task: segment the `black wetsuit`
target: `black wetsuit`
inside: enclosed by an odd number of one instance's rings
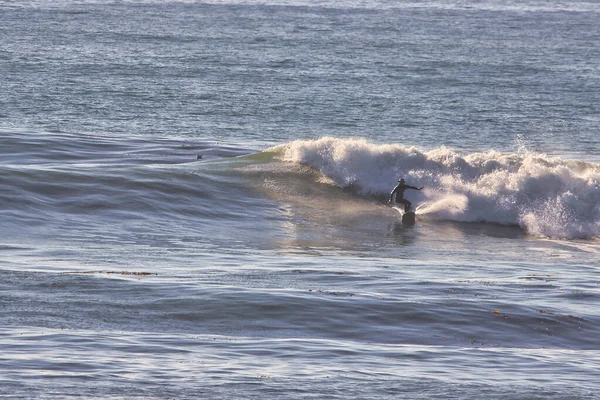
[[[411,202],[403,198],[404,192],[407,189],[421,190],[419,188],[401,183],[399,182],[397,186],[393,189],[390,195],[390,202],[392,201],[394,193],[396,196],[396,203],[404,204],[404,211],[407,212],[409,211],[411,206]]]

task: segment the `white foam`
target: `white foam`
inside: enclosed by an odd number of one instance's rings
[[[404,177],[410,185],[426,187],[423,191],[406,191],[406,197],[418,205],[416,212],[431,218],[472,222],[478,221],[520,225],[531,234],[555,238],[588,238],[600,236],[600,165],[579,160],[568,160],[524,152],[517,154],[503,154],[496,151],[462,154],[444,147],[428,151],[396,144],[373,144],[361,139],[342,139],[326,137],[315,140],[298,140],[274,148],[284,161],[309,165],[319,170],[336,184],[342,186],[354,186],[364,194],[387,195],[400,177]]]

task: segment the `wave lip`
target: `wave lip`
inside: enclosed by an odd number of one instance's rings
[[[589,238],[600,237],[600,164],[530,153],[517,153],[505,154],[494,150],[465,154],[443,147],[427,151],[399,144],[374,144],[362,139],[345,139],[325,137],[315,140],[296,140],[268,150],[277,153],[283,161],[308,165],[317,169],[337,185],[344,187],[352,186],[362,194],[381,198],[387,196],[399,177],[404,177],[409,184],[426,187],[422,192],[406,191],[406,197],[417,205],[417,213],[432,219],[472,222],[488,222],[520,226],[532,235],[562,239]]]

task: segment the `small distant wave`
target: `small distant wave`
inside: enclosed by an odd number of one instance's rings
[[[600,164],[529,153],[504,154],[493,150],[477,153],[463,154],[444,147],[428,151],[396,144],[374,144],[362,139],[342,139],[325,137],[315,140],[297,140],[267,150],[276,153],[283,161],[308,165],[319,170],[338,186],[355,188],[362,194],[380,198],[387,196],[399,177],[403,177],[412,185],[426,187],[422,192],[408,191],[405,195],[417,204],[417,213],[432,219],[472,222],[486,222],[520,226],[530,234],[558,239],[592,238],[600,236]]]
[[[76,226],[92,227],[113,232],[118,231],[117,224],[124,230],[131,229],[127,221],[177,224],[178,230],[186,222],[194,232],[198,229],[192,221],[237,221],[248,214],[244,197],[238,195],[237,177],[222,171],[220,164],[252,152],[248,149],[211,142],[184,142],[175,139],[139,138],[116,138],[65,133],[33,132],[22,130],[8,130],[0,128],[0,212],[3,217],[3,231],[12,234],[29,229],[41,232],[43,227],[53,230],[62,225],[68,231],[74,231]],[[230,199],[225,207],[219,199]]]
[[[311,0],[123,0],[118,3],[141,4],[192,4],[197,3],[202,4],[227,5],[318,7],[349,9],[406,9],[416,8],[423,9],[497,11],[504,12],[600,12],[597,2],[585,1],[556,2],[548,1],[519,1],[513,0],[500,2],[491,0],[487,0],[475,2],[442,0],[434,1],[413,1],[391,2],[387,0],[346,0],[342,1],[324,0],[315,1]],[[45,0],[32,0],[22,1],[17,4],[12,1],[0,0],[0,5],[7,7],[68,7],[85,5],[106,4],[107,0],[63,0],[52,2]]]

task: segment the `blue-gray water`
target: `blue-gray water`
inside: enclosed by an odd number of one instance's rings
[[[356,398],[591,399],[597,397],[600,362],[600,138],[600,5],[594,2],[302,1],[152,2],[154,1],[0,1],[0,395],[9,398],[290,398]],[[418,212],[415,227],[401,226],[399,212],[384,203],[400,175],[425,190],[406,192]]]

